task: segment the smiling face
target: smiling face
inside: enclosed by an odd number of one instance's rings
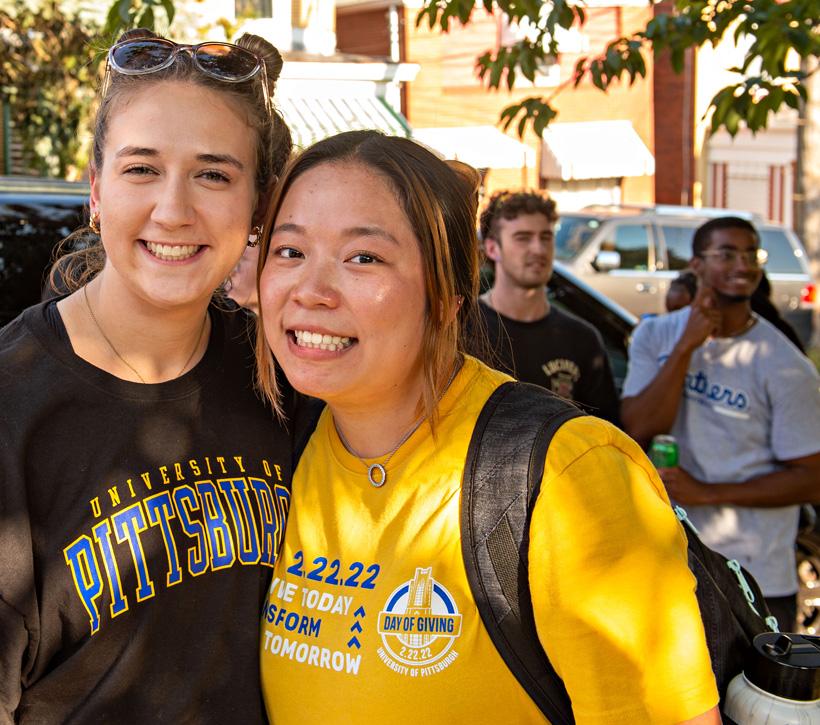
[[[371,410],[420,399],[423,383],[421,347],[426,315],[425,281],[419,241],[387,180],[360,162],[329,162],[318,165],[297,178],[285,196],[274,222],[269,252],[261,278],[260,295],[266,340],[292,385],[301,392],[318,397],[335,406]]]
[[[745,228],[729,228],[711,230],[708,245],[699,256],[695,256],[692,261],[692,266],[699,278],[699,283],[714,290],[720,303],[730,303],[744,302],[750,299],[760,280],[762,272],[760,267],[750,262],[746,257],[753,257],[759,246],[758,240]],[[735,256],[733,260],[724,259],[725,256]]]
[[[541,213],[519,214],[515,219],[499,219],[496,237],[488,237],[485,243],[486,253],[496,264],[496,279],[501,283],[525,289],[531,289],[544,286],[549,280],[552,274],[554,251],[554,223]]]
[[[101,237],[107,256],[103,280],[146,305],[165,308],[206,301],[234,267],[246,244],[256,199],[255,178],[256,133],[225,95],[189,82],[166,81],[151,83],[122,99],[112,111],[105,141],[102,166],[92,174],[91,210],[100,214]]]

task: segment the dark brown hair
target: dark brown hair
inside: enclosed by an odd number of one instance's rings
[[[502,218],[509,221],[525,214],[542,214],[551,222],[555,222],[558,217],[554,200],[533,192],[513,192],[503,191],[493,195],[481,215],[480,220],[480,227],[481,239],[493,238],[500,243],[499,235],[499,223]]]
[[[181,52],[167,69],[142,75],[124,75],[112,70],[108,71],[109,82],[100,101],[93,128],[92,167],[99,172],[104,163],[103,150],[111,118],[123,96],[148,86],[166,81],[182,81],[194,83],[232,97],[247,112],[248,124],[257,132],[256,169],[256,189],[261,199],[269,191],[290,156],[292,145],[291,134],[281,115],[274,110],[266,108],[266,98],[272,98],[283,63],[279,50],[262,38],[251,34],[245,34],[236,41],[236,45],[251,51],[264,63],[269,87],[266,95],[259,74],[242,83],[227,83],[205,75],[196,68],[188,54]],[[105,263],[105,252],[98,234],[85,225],[61,242],[55,253],[57,260],[50,271],[49,282],[52,289],[59,292],[69,292],[80,288],[101,271]],[[159,36],[145,28],[125,32],[117,42],[137,38],[154,38]]]
[[[422,353],[424,376],[423,411],[433,423],[436,403],[446,382],[446,376],[458,353],[464,350],[467,331],[477,320],[476,300],[479,287],[479,254],[476,233],[477,192],[480,177],[477,172],[465,164],[444,162],[422,146],[406,138],[386,136],[378,131],[350,131],[322,140],[293,159],[286,169],[273,197],[264,226],[266,233],[260,250],[258,274],[260,274],[270,247],[270,233],[285,197],[296,179],[322,164],[350,162],[361,164],[380,175],[392,189],[418,239],[423,259],[426,300],[426,318],[422,344]],[[259,309],[260,323],[257,329],[257,368],[259,389],[277,406],[278,396],[273,358],[265,339],[261,322],[265,310]]]

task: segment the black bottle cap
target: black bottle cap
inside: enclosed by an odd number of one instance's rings
[[[765,632],[754,637],[750,660],[744,668],[744,673],[749,681],[766,692],[787,699],[798,701],[811,701],[820,699],[820,637],[788,633]]]

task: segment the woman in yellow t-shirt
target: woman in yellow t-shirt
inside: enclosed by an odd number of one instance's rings
[[[545,718],[503,662],[484,627],[470,591],[462,557],[459,518],[460,487],[468,443],[481,408],[496,387],[510,379],[463,353],[463,330],[475,311],[479,265],[475,227],[477,174],[463,165],[448,165],[415,142],[367,131],[341,134],[316,144],[291,162],[272,201],[261,251],[259,368],[261,389],[276,398],[271,351],[296,389],[327,403],[295,474],[289,522],[263,614],[260,648],[264,695],[270,719],[278,724],[313,722],[545,722]],[[609,424],[589,416],[566,422],[554,437],[530,528],[530,586],[539,641],[568,689],[577,722],[622,723],[718,722],[717,695],[681,531],[655,472],[637,445]]]

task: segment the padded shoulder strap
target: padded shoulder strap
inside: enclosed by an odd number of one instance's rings
[[[553,725],[574,723],[570,700],[563,683],[552,667],[538,640],[533,616],[528,576],[529,520],[540,488],[546,453],[555,431],[566,421],[581,414],[578,409],[542,388],[522,383],[502,384],[489,398],[479,417],[469,446],[462,485],[461,518],[462,552],[472,592],[486,629],[510,670]]]

